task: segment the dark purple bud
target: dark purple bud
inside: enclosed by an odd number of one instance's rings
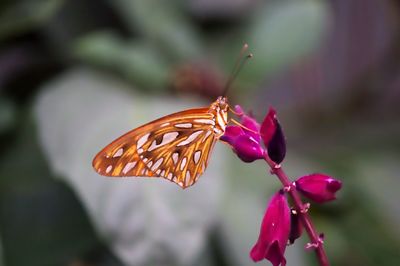
[[[281,127],[278,121],[276,121],[276,128],[275,132],[270,141],[267,147],[268,156],[269,156],[271,160],[278,164],[279,164],[284,160],[286,153],[286,141]]]
[[[329,176],[322,174],[313,174],[301,177],[295,181],[296,186],[297,190],[301,192],[304,196],[316,202],[322,203],[336,199],[336,193],[342,186],[341,181],[335,179]]]
[[[269,111],[263,121],[261,125],[260,132],[261,137],[264,143],[265,147],[268,147],[268,145],[274,134],[276,130],[276,121],[277,123],[276,115],[276,111],[272,108],[270,108]]]
[[[240,159],[245,162],[253,162],[253,161],[258,159],[262,159],[264,155],[264,151],[260,145],[260,143],[255,140],[254,139],[254,138],[249,135],[240,135],[236,140],[233,146],[234,150]]]
[[[296,241],[295,240],[301,236],[303,229],[303,227],[300,220],[300,217],[297,211],[293,209],[291,211],[291,226],[289,238],[289,243],[292,244]]]
[[[285,265],[286,261],[284,254],[289,237],[290,227],[290,211],[284,192],[280,191],[274,195],[270,202],[262,222],[260,233],[257,243],[255,244],[250,253],[252,260],[256,262],[266,259],[270,261],[273,266]]]

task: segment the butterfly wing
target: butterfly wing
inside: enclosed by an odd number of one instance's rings
[[[172,114],[151,122],[135,129],[129,132],[112,142],[96,155],[93,161],[93,166],[99,174],[107,176],[133,176],[162,177],[171,181],[177,184],[183,188],[193,185],[204,171],[207,166],[210,153],[217,139],[213,129],[215,124],[214,115],[208,112],[210,108],[198,108],[184,111]]]

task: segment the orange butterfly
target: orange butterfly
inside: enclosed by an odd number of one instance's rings
[[[118,138],[108,145],[95,156],[92,165],[99,174],[107,176],[130,176],[161,177],[178,184],[181,188],[186,188],[194,184],[207,167],[210,153],[217,140],[224,134],[227,124],[229,105],[225,96],[221,96],[207,108],[192,109],[172,114],[156,120],[135,129]],[[224,95],[235,77],[247,59],[252,57],[251,53],[242,60],[242,56],[249,46],[245,44],[242,49],[232,75],[228,81],[223,94]]]
[[[118,138],[108,145],[96,155],[92,163],[94,168],[99,174],[107,176],[132,176],[161,177],[171,181],[183,188],[193,185],[204,171],[207,166],[210,153],[215,143],[224,133],[228,122],[227,118],[229,107],[226,97],[220,97],[207,108],[198,108],[175,113],[156,120],[135,129]]]

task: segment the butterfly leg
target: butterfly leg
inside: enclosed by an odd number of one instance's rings
[[[231,121],[242,128],[247,130],[256,134],[259,134],[259,132],[257,132],[243,125],[239,122],[234,119],[230,118],[229,121],[230,123]]]
[[[232,113],[238,116],[241,116],[245,113],[241,112],[238,112],[234,111],[234,109],[229,106],[229,109],[228,110]]]

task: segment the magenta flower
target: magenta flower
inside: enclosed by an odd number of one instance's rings
[[[256,262],[266,259],[270,261],[273,266],[286,266],[286,261],[284,253],[288,243],[293,244],[295,240],[301,236],[303,230],[310,236],[310,242],[306,245],[307,249],[315,248],[320,265],[329,265],[323,245],[323,234],[318,234],[306,212],[310,206],[309,202],[305,204],[300,200],[299,192],[305,196],[317,202],[321,203],[335,199],[335,194],[342,186],[341,182],[331,177],[321,174],[315,174],[304,176],[293,182],[287,177],[280,164],[284,160],[286,153],[286,140],[281,126],[277,118],[275,110],[270,108],[261,125],[250,115],[246,115],[240,106],[235,106],[235,112],[240,118],[240,125],[227,126],[224,135],[219,139],[229,144],[240,159],[245,162],[252,162],[258,159],[264,159],[271,169],[271,173],[277,176],[283,185],[282,189],[272,197],[262,222],[259,236],[250,253],[252,260]],[[294,209],[290,210],[285,194],[289,194],[293,199]]]
[[[233,150],[243,162],[252,162],[258,159],[262,159],[264,155],[264,150],[260,144],[261,138],[259,132],[260,127],[256,120],[249,116],[244,114],[240,106],[236,106],[235,110],[240,114],[242,127],[238,126],[227,126],[224,135],[219,139],[230,144]]]
[[[340,189],[342,185],[341,181],[335,179],[329,176],[322,174],[311,174],[298,178],[295,182],[297,190],[301,192],[304,196],[318,203],[322,203],[336,199],[335,193]]]
[[[281,190],[274,195],[270,202],[267,210],[262,222],[260,233],[257,243],[255,244],[250,253],[251,258],[256,262],[260,261],[265,258],[271,262],[273,266],[286,265],[286,259],[284,258],[284,254],[288,240],[290,231],[290,209],[283,191]]]

